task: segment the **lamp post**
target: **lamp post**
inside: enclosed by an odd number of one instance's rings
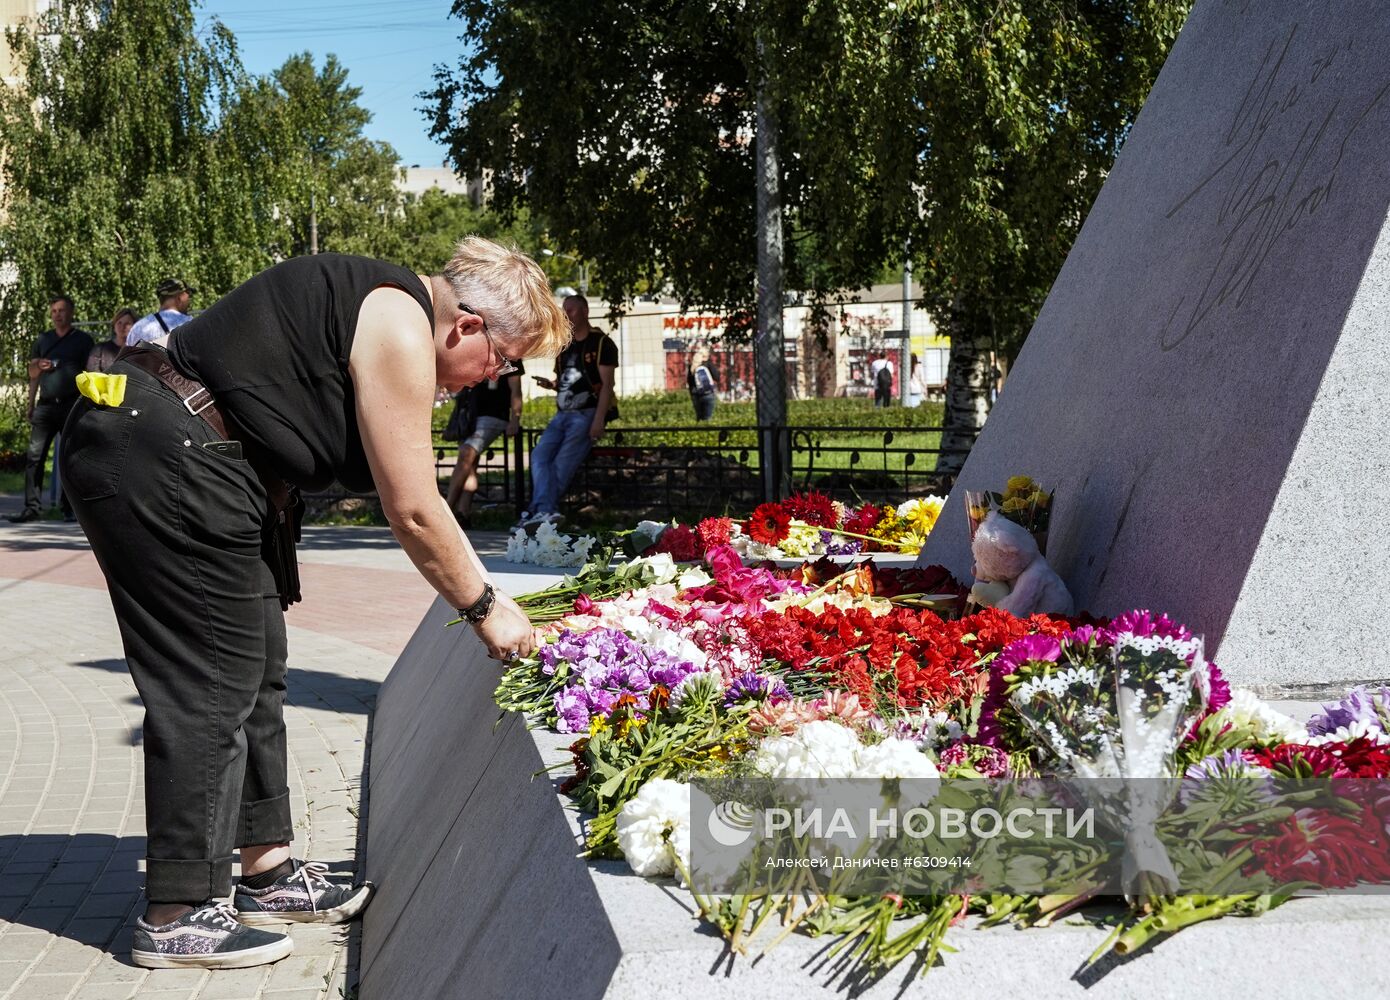
[[[581,295],[588,296],[588,273],[586,263],[576,256],[564,253],[558,253],[550,249],[541,249],[541,256],[567,259],[576,263],[579,271],[579,283]]]

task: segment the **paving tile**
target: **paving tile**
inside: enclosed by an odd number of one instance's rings
[[[50,975],[46,974],[33,974],[22,982],[19,995],[24,1000],[64,1000],[82,980],[81,974]]]
[[[161,969],[159,970],[150,970],[146,985],[146,990],[152,992],[170,990],[195,990],[212,974],[205,970],[195,969]]]
[[[230,970],[220,970],[211,975],[198,992],[198,1000],[241,1000],[258,996],[270,970],[263,967],[257,968]]]
[[[85,897],[78,910],[77,917],[82,918],[106,917],[125,918],[139,902],[139,894],[134,892],[93,894],[89,892]]]
[[[15,922],[31,928],[57,932],[74,914],[74,907],[44,907],[38,908],[30,906],[23,909],[17,917]]]
[[[52,936],[16,925],[0,938],[0,962],[16,960],[32,961],[36,959],[52,940]]]
[[[73,996],[72,1000],[131,1000],[131,998],[143,996],[137,983],[133,982],[123,983],[93,983],[89,981]]]
[[[79,915],[64,928],[64,936],[72,940],[98,947],[103,947],[110,941],[122,924],[122,919],[113,917],[83,918],[81,909]]]

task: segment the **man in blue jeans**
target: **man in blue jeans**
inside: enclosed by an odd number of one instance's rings
[[[593,443],[603,435],[609,410],[613,402],[615,370],[619,363],[617,346],[607,334],[590,326],[588,302],[583,295],[571,295],[564,300],[563,309],[571,325],[572,341],[556,359],[554,379],[533,376],[541,387],[557,391],[557,412],[546,427],[530,458],[533,489],[531,511],[522,514],[521,527],[559,519],[559,503],[573,476],[588,455]]]

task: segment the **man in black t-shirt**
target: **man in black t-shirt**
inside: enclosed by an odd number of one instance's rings
[[[53,327],[35,340],[28,367],[29,389],[27,413],[31,430],[26,456],[25,481],[25,506],[22,512],[8,518],[13,524],[39,520],[42,511],[41,496],[48,450],[54,438],[60,431],[78,395],[75,378],[84,368],[94,343],[89,335],[73,327],[74,306],[71,297],[59,295],[48,304]],[[72,509],[65,493],[60,493],[65,520],[73,520]]]
[[[495,379],[490,379],[463,391],[469,395],[468,405],[472,412],[471,425],[459,443],[458,457],[451,477],[446,496],[450,508],[462,527],[471,527],[471,506],[478,487],[476,471],[479,458],[501,434],[512,437],[518,433],[522,406],[521,379],[525,367],[517,360],[514,372]]]
[[[533,491],[530,511],[522,515],[521,526],[559,519],[559,503],[572,478],[596,441],[603,435],[614,396],[614,379],[619,360],[617,346],[607,334],[589,325],[588,300],[579,294],[567,297],[562,305],[571,325],[572,341],[555,360],[555,380],[534,376],[540,386],[557,391],[557,413],[548,424],[531,456]]]

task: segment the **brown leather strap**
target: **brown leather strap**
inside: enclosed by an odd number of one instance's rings
[[[116,358],[133,364],[150,373],[170,389],[181,401],[190,414],[200,416],[213,430],[221,440],[230,440],[226,422],[215,404],[212,394],[200,383],[183,375],[173,366],[165,352],[138,345],[122,349]]]

